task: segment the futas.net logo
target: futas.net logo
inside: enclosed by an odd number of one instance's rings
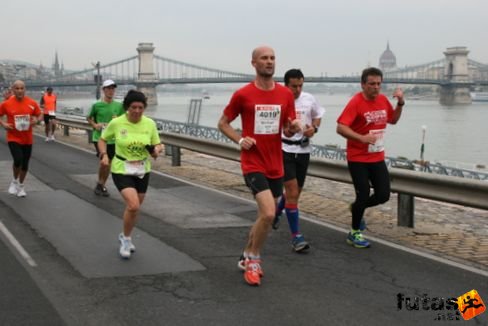
[[[486,307],[477,291],[473,289],[457,298],[457,302],[458,308],[462,315],[465,320],[468,320],[481,314],[486,311]]]
[[[419,296],[408,296],[402,293],[397,293],[397,307],[398,311],[402,310],[411,311],[432,311],[434,320],[443,321],[469,320],[485,312],[486,307],[477,291],[475,290],[471,290],[458,297],[442,298],[444,297],[430,297],[426,294]]]

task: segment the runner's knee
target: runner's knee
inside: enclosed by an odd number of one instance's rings
[[[271,224],[273,221],[275,217],[275,209],[271,209],[260,213],[260,214],[259,218],[263,220],[266,224]]]
[[[139,211],[140,205],[139,203],[134,201],[134,202],[127,203],[126,208],[129,213],[137,213]]]
[[[388,201],[390,197],[390,192],[384,191],[385,192],[380,192],[375,194],[376,197],[378,202],[381,204],[382,204]]]

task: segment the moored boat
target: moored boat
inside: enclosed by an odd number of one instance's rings
[[[488,102],[488,92],[471,92],[471,98],[473,102]]]

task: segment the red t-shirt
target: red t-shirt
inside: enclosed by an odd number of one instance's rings
[[[0,116],[7,115],[7,123],[11,124],[15,128],[11,130],[7,130],[7,142],[15,142],[24,145],[29,145],[33,143],[32,127],[30,122],[32,116],[39,116],[41,113],[39,106],[33,99],[25,96],[20,101],[14,96],[12,96],[0,104]]]
[[[364,135],[371,133],[375,134],[378,138],[377,142],[373,145],[363,143],[351,139],[347,139],[347,160],[355,162],[378,162],[384,160],[384,145],[383,141],[387,123],[391,122],[394,110],[391,104],[386,96],[380,94],[373,100],[367,100],[361,92],[353,96],[337,120],[338,123],[348,126],[357,133]]]
[[[250,136],[256,140],[256,144],[248,150],[241,150],[241,167],[244,174],[255,172],[260,172],[269,178],[279,178],[284,176],[281,143],[281,134],[283,123],[289,119],[296,119],[293,93],[287,88],[275,82],[274,90],[265,91],[259,89],[251,82],[234,93],[224,112],[224,113],[231,122],[239,115],[241,116],[242,129],[242,137]]]
[[[55,115],[56,108],[57,96],[53,93],[50,95],[46,92],[43,96],[41,100],[41,105],[43,106],[45,115]]]

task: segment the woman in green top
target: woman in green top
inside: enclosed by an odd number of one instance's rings
[[[110,161],[106,153],[107,139],[115,139],[115,154],[110,167],[114,183],[124,199],[126,206],[123,216],[123,232],[119,234],[120,248],[119,252],[122,258],[128,259],[135,250],[130,236],[135,224],[139,209],[144,199],[148,186],[151,167],[149,155],[156,159],[161,151],[160,137],[154,121],[143,114],[147,104],[147,99],[141,91],[130,90],[124,99],[123,104],[126,113],[110,121],[100,138],[99,142],[101,165],[108,166]]]

